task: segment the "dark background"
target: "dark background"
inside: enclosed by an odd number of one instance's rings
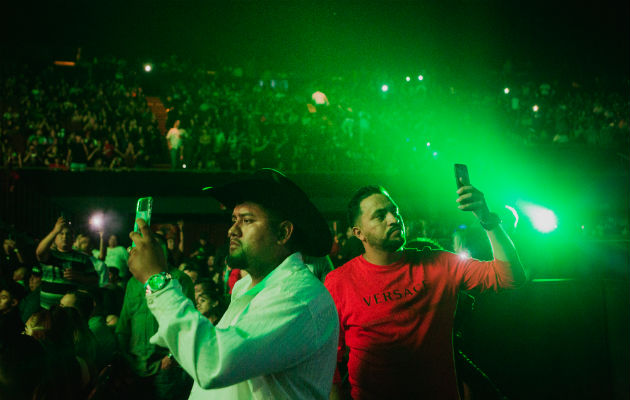
[[[520,67],[549,76],[561,76],[567,73],[593,74],[628,73],[630,51],[629,2],[608,0],[575,2],[553,1],[448,0],[444,1],[247,1],[229,2],[199,1],[56,1],[44,2],[27,0],[4,5],[0,24],[2,57],[45,55],[57,58],[73,58],[77,47],[82,47],[84,56],[111,54],[127,57],[152,58],[173,54],[214,65],[246,66],[253,63],[262,68],[297,70],[308,73],[331,72],[344,68],[363,67],[395,73],[416,68],[432,68],[473,79],[489,69],[500,69],[507,60]]]

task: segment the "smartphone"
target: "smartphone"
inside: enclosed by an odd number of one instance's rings
[[[153,201],[152,197],[144,197],[138,199],[136,207],[135,221],[139,218],[144,219],[148,226],[150,224],[152,212],[152,207]],[[134,221],[134,232],[139,232],[138,224]],[[132,242],[132,248],[136,244]]]
[[[470,186],[470,180],[467,166],[464,164],[456,164],[454,165],[455,169],[455,175],[457,187],[458,189],[462,187],[463,186]]]

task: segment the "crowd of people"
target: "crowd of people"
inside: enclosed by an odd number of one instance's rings
[[[573,82],[537,82],[505,72],[483,91],[413,76],[381,87],[381,77],[360,73],[314,81],[298,77],[267,74],[260,79],[237,69],[211,71],[173,58],[157,66],[159,78],[152,78],[121,59],[94,59],[71,67],[2,65],[0,139],[2,168],[44,168],[73,171],[159,168],[223,171],[256,170],[263,166],[291,172],[382,171],[393,172],[416,165],[394,163],[384,152],[402,157],[416,152],[427,142],[444,143],[461,138],[490,115],[494,120],[488,134],[500,134],[523,146],[578,144],[593,149],[604,149],[628,158],[628,99],[623,97],[629,82]],[[228,256],[242,244],[232,226],[229,244],[215,248],[206,236],[199,236],[191,251],[186,251],[183,221],[173,229],[152,232],[165,258],[163,284],[136,279],[142,271],[131,269],[130,253],[116,234],[77,232],[61,216],[47,234],[26,249],[12,232],[5,232],[0,263],[0,397],[7,398],[83,399],[152,397],[170,399],[186,398],[200,377],[193,377],[178,364],[180,347],[167,345],[173,332],[159,331],[158,317],[168,322],[206,326],[198,320],[180,321],[155,304],[168,303],[157,295],[146,301],[171,280],[177,282],[174,299],[183,304],[190,300],[201,316],[215,327],[229,309],[233,289],[239,302],[252,302],[243,283],[259,285],[270,272]],[[397,207],[384,189],[374,186],[358,197],[348,231],[333,232],[326,261],[304,258],[304,262],[320,281],[334,268],[328,284],[340,314],[356,315],[351,308],[363,306],[361,299],[349,300],[347,279],[339,267],[353,260],[353,271],[369,271],[373,264],[356,256],[363,254],[378,265],[389,265],[403,256],[404,233]],[[419,222],[409,224],[407,248],[464,251],[467,234],[460,229],[451,243],[452,228]],[[304,263],[291,255],[303,237],[291,242],[279,240],[264,243],[278,252],[257,256],[281,273]],[[380,391],[377,380],[357,385],[356,380],[363,380],[355,347],[349,368],[353,394]],[[242,215],[235,212],[233,223],[245,232],[250,214],[259,214],[275,223],[276,210],[246,204]],[[148,90],[158,92],[169,114],[164,131],[146,100]],[[592,235],[618,234],[628,238],[628,224],[611,218],[602,220]],[[299,216],[290,215],[299,229],[281,225],[265,233],[275,237],[309,234]],[[387,302],[398,294],[365,284],[363,303]],[[516,256],[507,250],[497,265],[504,275],[490,286],[510,285],[511,271],[503,269],[503,261],[518,265]],[[500,222],[489,214],[482,199],[470,211],[484,211],[479,219],[486,230],[495,230]],[[483,247],[467,257],[492,260],[492,252],[483,230]],[[485,286],[487,282],[479,275],[474,281],[453,275],[453,285]],[[398,245],[387,249],[372,234],[384,234]],[[246,311],[232,315],[225,325],[259,309],[247,303]],[[369,219],[359,205],[368,199],[377,212]],[[442,291],[439,296],[448,296],[448,313],[452,317],[457,297]],[[448,336],[440,334],[440,348],[447,349],[452,322],[446,322]],[[439,263],[451,265],[465,262],[444,253]],[[276,294],[282,284],[271,279],[262,287]],[[365,338],[366,332],[353,332],[341,340]],[[423,290],[418,280],[408,283],[417,295]],[[396,374],[378,370],[392,382],[399,382]],[[452,381],[444,383],[446,392],[457,395]],[[513,247],[506,237],[500,240],[508,250]],[[318,312],[330,312],[328,305],[321,303]],[[220,365],[234,372],[229,359]],[[330,334],[325,348],[333,348]],[[319,327],[330,333],[332,324]],[[455,372],[447,359],[445,369]],[[305,283],[304,277],[294,282],[298,286]],[[395,220],[386,229],[386,218]],[[421,164],[423,157],[409,157]],[[207,386],[222,386],[212,380]],[[470,187],[467,194],[478,196]]]
[[[143,285],[131,277],[128,266],[129,253],[114,233],[105,237],[101,231],[97,237],[74,231],[64,218],[60,217],[50,232],[32,247],[12,234],[4,236],[0,265],[0,372],[4,379],[0,389],[3,398],[23,399],[34,392],[46,399],[111,398],[104,395],[118,394],[125,398],[147,393],[149,389],[159,392],[159,398],[185,398],[186,388],[192,381],[175,363],[168,351],[148,342],[157,329],[157,324],[146,308]],[[233,287],[246,273],[225,263],[225,249],[216,249],[202,236],[190,254],[183,254],[183,222],[179,222],[177,238],[165,230],[155,233],[160,237],[172,276],[180,281],[190,299],[202,315],[215,324],[221,318]],[[37,369],[31,362],[41,366],[30,378],[28,383],[15,379],[21,372],[11,372],[20,362],[7,353],[7,347],[13,344],[31,360],[25,368]],[[28,341],[21,334],[37,339]]]
[[[0,387],[0,394],[17,399],[27,398],[34,393],[40,398],[55,399],[107,398],[114,393],[126,399],[150,392],[163,399],[186,398],[193,380],[176,364],[168,350],[151,344],[149,340],[157,331],[158,325],[147,309],[144,286],[131,276],[128,265],[129,253],[115,234],[76,232],[64,217],[60,217],[50,232],[40,240],[27,240],[18,232],[4,233],[0,261],[0,376],[8,376]],[[184,222],[158,229],[155,233],[161,242],[171,275],[181,283],[187,296],[201,314],[214,324],[220,320],[230,300],[230,295],[236,283],[247,274],[243,269],[231,267],[227,262],[227,246],[215,248],[203,233],[195,242],[188,253],[184,252]],[[362,252],[362,245],[339,235],[327,262],[311,271],[322,278],[335,265],[339,265]],[[31,360],[19,368],[34,370],[27,383],[21,379],[22,370],[11,372],[19,365],[18,353]]]
[[[4,389],[10,398],[23,398],[20,390],[29,393],[40,391],[50,398],[107,398],[115,393],[123,398],[133,398],[150,392],[158,398],[186,398],[193,380],[177,363],[167,348],[158,346],[151,342],[159,327],[145,300],[145,286],[132,276],[129,265],[129,250],[116,234],[75,232],[64,218],[60,217],[50,232],[41,239],[25,240],[24,235],[14,231],[5,231],[0,260],[0,375],[17,366],[16,355],[2,347],[4,343],[42,367],[30,364],[20,367],[34,371],[17,370],[16,377],[24,373],[36,378],[24,382],[16,378]],[[236,284],[248,274],[244,269],[230,265],[228,244],[214,247],[206,234],[201,234],[189,244],[184,221],[154,227],[154,235],[158,238],[171,278],[178,281],[185,296],[192,301],[199,313],[214,325],[220,321],[230,303],[230,296]],[[425,248],[450,250],[463,256],[484,260],[492,260],[492,250],[483,230],[475,227],[460,226],[453,232],[452,227],[426,221],[408,221],[406,248],[421,250]],[[332,246],[324,265],[305,257],[305,262],[322,282],[328,272],[338,268],[365,252],[364,243],[350,226],[344,231],[338,221],[332,224]],[[36,340],[25,339],[22,332]],[[626,223],[624,235],[627,239],[628,231]],[[461,368],[469,368],[467,361]]]
[[[254,170],[260,167],[270,167],[293,172],[359,169],[365,171],[396,171],[396,163],[380,163],[379,145],[385,137],[403,155],[422,163],[416,152],[428,142],[447,144],[478,131],[480,126],[489,126],[487,134],[512,140],[516,145],[577,144],[594,149],[608,149],[627,157],[628,135],[628,80],[596,77],[589,81],[536,81],[525,74],[513,73],[509,67],[484,84],[472,87],[435,75],[390,78],[367,72],[341,73],[334,77],[311,79],[297,75],[245,73],[239,68],[210,71],[202,66],[171,58],[159,64],[149,74],[126,60],[106,58],[80,62],[73,68],[49,65],[44,67],[3,64],[0,100],[0,129],[2,164],[6,168],[108,169],[177,168],[214,171]],[[145,100],[148,92],[160,98],[167,110],[166,129],[159,129],[159,122]]]
[[[135,247],[123,248],[117,236],[98,231],[98,237],[76,232],[64,217],[59,217],[50,231],[36,243],[34,251],[24,250],[12,236],[4,239],[0,269],[0,342],[13,350],[0,346],[0,375],[9,377],[1,388],[10,398],[96,399],[112,397],[133,398],[147,394],[160,400],[202,396],[208,389],[231,398],[248,398],[264,386],[263,398],[287,398],[287,391],[295,390],[296,398],[328,398],[336,360],[345,365],[337,355],[337,334],[342,323],[340,342],[355,345],[342,312],[348,312],[352,302],[343,299],[350,282],[360,282],[345,275],[355,263],[386,265],[373,257],[399,258],[408,231],[406,257],[426,256],[434,250],[441,260],[431,258],[431,263],[458,264],[457,272],[489,265],[507,267],[502,260],[484,264],[470,257],[492,259],[489,239],[513,248],[507,236],[488,237],[480,227],[476,236],[485,237],[485,244],[471,246],[472,241],[460,231],[448,248],[466,257],[442,251],[443,247],[436,241],[422,236],[431,230],[424,224],[413,224],[406,230],[395,204],[382,187],[370,186],[361,191],[350,201],[348,231],[331,233],[328,224],[299,188],[275,171],[263,170],[269,177],[227,184],[228,189],[215,188],[211,194],[234,209],[228,244],[215,248],[204,235],[197,237],[194,246],[185,246],[185,222],[179,221],[175,227],[155,226],[152,231],[139,220],[140,233],[130,235]],[[481,193],[467,185],[459,191],[460,210],[478,212],[485,230],[496,230],[500,220],[488,211]],[[385,302],[419,293],[417,279],[427,279],[415,275],[408,285],[383,294]],[[357,385],[356,358],[347,363],[353,397],[384,389]],[[453,361],[447,357],[443,367],[451,373],[441,388],[448,394],[457,393]],[[450,323],[445,323],[441,332],[428,330],[441,339],[440,350],[450,354]],[[17,352],[28,355],[35,373],[13,369]],[[447,314],[452,318],[457,293],[435,289],[450,299]],[[507,269],[504,277],[490,287],[511,287],[511,273]],[[469,286],[486,286],[478,275],[476,284],[461,274],[448,279],[460,279]],[[276,336],[291,341],[280,349],[270,346]],[[345,390],[336,371],[334,393]],[[398,380],[396,372],[383,378],[388,386]],[[295,379],[313,380],[314,384],[293,385]],[[368,307],[374,288],[364,288]],[[501,251],[499,257],[516,260],[510,251]],[[242,201],[243,189],[252,201]],[[339,322],[334,311],[333,298],[337,304]],[[357,348],[352,346],[351,357],[356,357]],[[198,356],[190,358],[188,348]]]

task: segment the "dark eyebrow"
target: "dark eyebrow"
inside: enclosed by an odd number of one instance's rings
[[[244,213],[234,214],[233,213],[232,218],[241,217],[245,217],[249,216],[251,217],[255,217],[255,215],[253,213],[249,212],[242,212]]]
[[[374,210],[374,211],[371,216],[373,218],[377,216],[377,215],[382,213],[388,210],[386,209],[388,208],[381,208]]]
[[[398,212],[398,208],[396,205],[392,204],[388,205],[388,206],[374,210],[374,211],[371,216],[371,218],[378,216],[378,214],[389,211],[395,214],[399,213]]]

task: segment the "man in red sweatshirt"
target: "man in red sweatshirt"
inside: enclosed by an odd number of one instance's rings
[[[462,258],[450,252],[442,251],[404,249],[405,241],[405,227],[397,206],[386,191],[381,186],[367,186],[357,191],[348,205],[348,218],[354,234],[364,244],[365,252],[327,275],[325,283],[335,302],[340,320],[339,361],[348,348],[348,378],[352,399],[459,399],[453,358],[452,331],[458,291],[471,289],[492,290],[511,288],[524,282],[526,277],[512,242],[500,225],[500,218],[488,209],[483,194],[472,186],[464,186],[457,190],[460,210],[473,212],[487,233],[493,249],[494,261],[486,262]],[[337,372],[331,398],[344,398],[340,377]]]

